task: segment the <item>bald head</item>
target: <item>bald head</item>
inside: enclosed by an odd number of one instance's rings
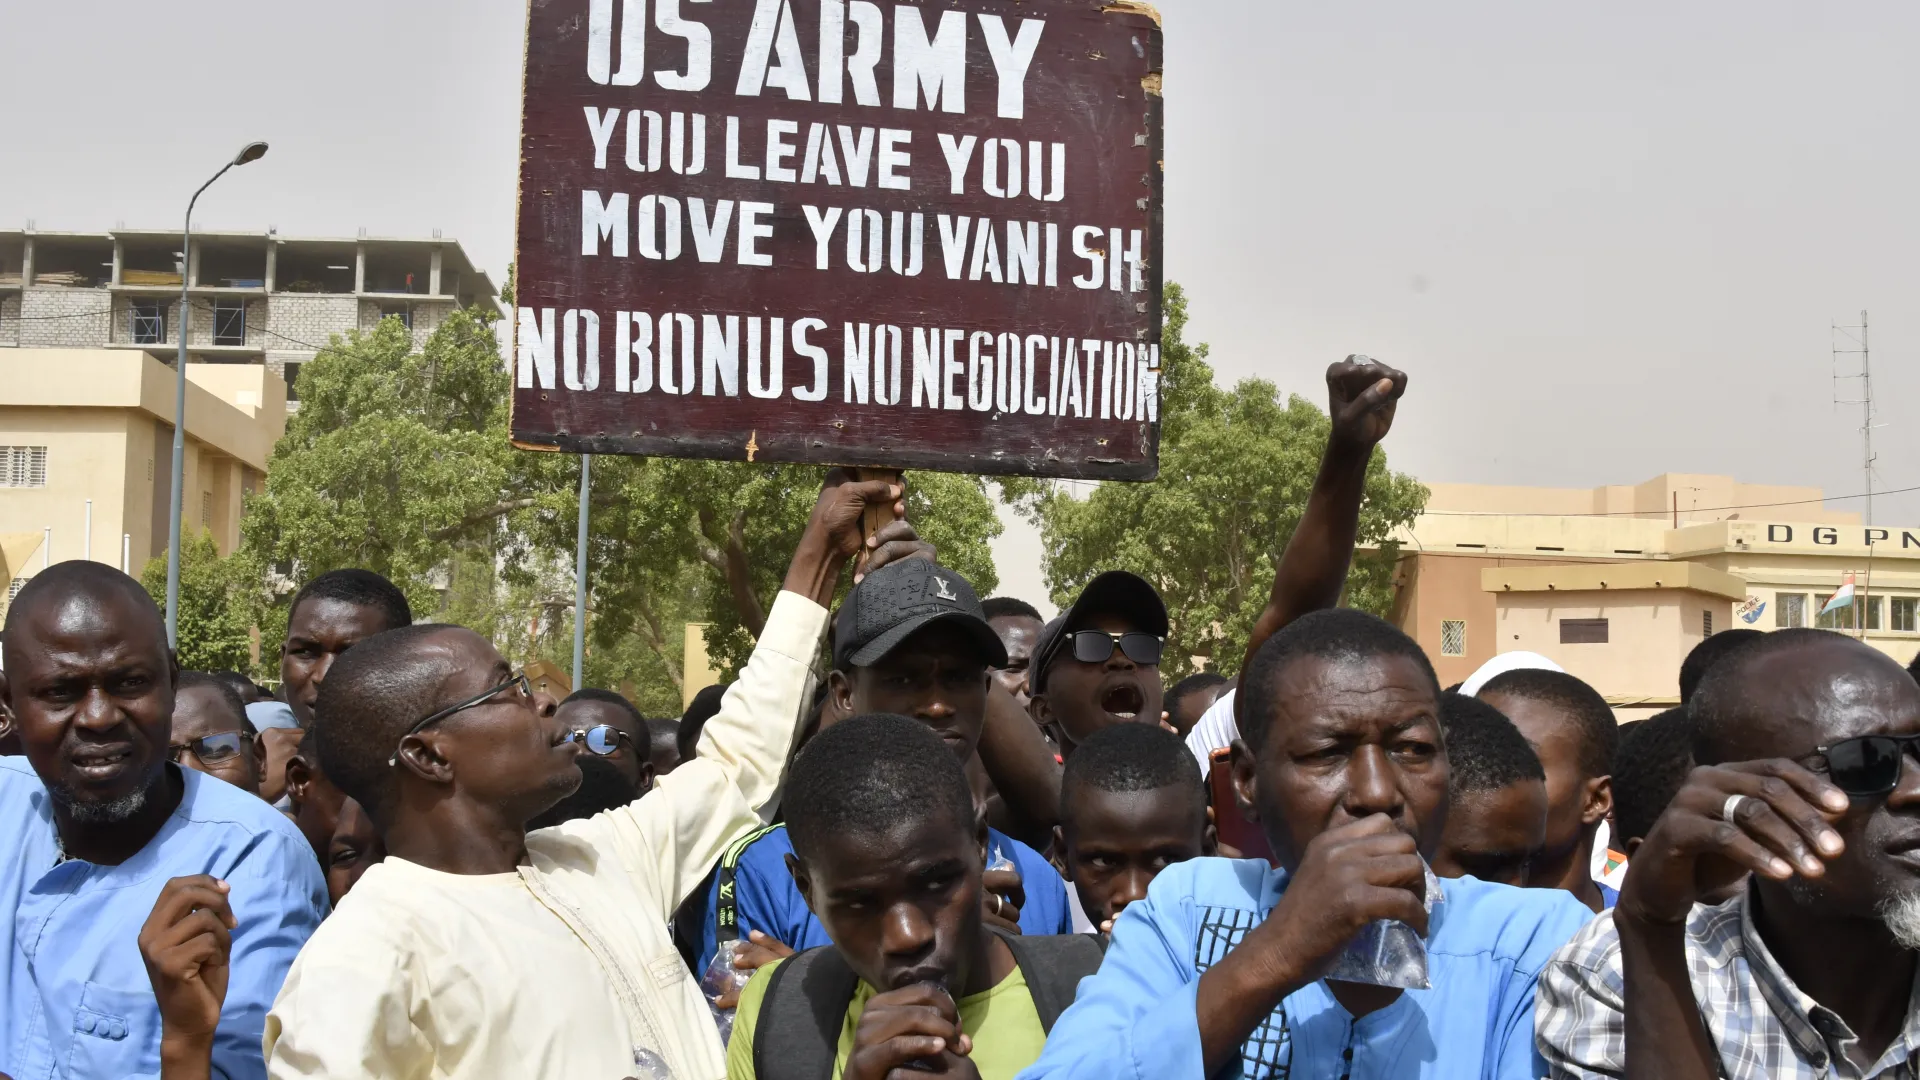
[[[422,624],[387,631],[370,636],[339,656],[321,687],[315,708],[314,732],[320,768],[334,785],[380,819],[390,799],[394,770],[386,764],[409,727],[438,709],[442,686],[460,668],[457,641],[478,638],[472,631],[452,625]]]
[[[152,644],[163,652],[167,649],[164,616],[140,582],[106,564],[77,560],[56,564],[38,573],[24,585],[7,610],[4,626],[4,667],[14,669],[28,637],[37,637],[35,627],[99,618],[110,618],[132,645]]]
[[[469,629],[429,624],[373,634],[340,657],[319,689],[314,727],[322,771],[378,823],[392,855],[439,869],[461,859],[478,831],[501,837],[545,813],[583,783],[576,759],[582,746],[557,716],[553,697],[534,691],[489,642]]]
[[[1854,728],[1872,729],[1874,717],[1909,712],[1920,699],[1920,687],[1893,659],[1856,639],[1830,631],[1800,628],[1776,631],[1747,643],[1708,671],[1689,707],[1695,725],[1694,748],[1696,761],[1703,765],[1781,757],[1797,758],[1808,754],[1814,746],[1861,733]]]

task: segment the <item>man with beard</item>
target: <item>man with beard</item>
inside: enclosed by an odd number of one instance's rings
[[[1426,869],[1445,832],[1449,766],[1439,720],[1440,686],[1420,646],[1385,622],[1350,608],[1304,614],[1268,639],[1241,678],[1243,737],[1232,749],[1237,802],[1252,807],[1281,869],[1253,860],[1195,859],[1167,867],[1114,924],[1111,945],[1099,972],[1084,983],[1025,1080],[1109,1080],[1114,1077],[1363,1077],[1530,1080],[1545,1071],[1533,1044],[1534,989],[1538,971],[1589,916],[1577,901],[1559,890],[1521,889],[1464,878],[1439,883]],[[1382,984],[1372,953],[1336,970],[1357,937],[1381,919],[1402,922],[1424,938],[1426,987]]]
[[[75,561],[43,570],[24,587],[7,612],[0,694],[0,727],[18,732],[26,756],[0,760],[0,830],[8,849],[0,864],[0,957],[7,973],[0,990],[0,1071],[20,1077],[152,1077],[177,1054],[206,1056],[227,1077],[263,1077],[261,1039],[269,1004],[296,954],[328,910],[320,868],[293,824],[256,796],[168,761],[178,671],[156,605],[137,581],[102,564]],[[200,875],[224,882],[233,919],[225,1003],[203,1042],[190,1047],[167,1043],[136,939],[169,879]]]
[[[1746,643],[1707,672],[1692,703],[1696,767],[1635,852],[1618,904],[1571,941],[1542,975],[1537,1033],[1554,1078],[1659,1077],[1665,1080],[1795,1080],[1819,1077],[1908,1079],[1920,1063],[1920,773],[1911,760],[1920,744],[1920,687],[1882,653],[1843,634],[1789,628]],[[1701,903],[1706,895],[1751,874],[1745,888],[1717,907]]]

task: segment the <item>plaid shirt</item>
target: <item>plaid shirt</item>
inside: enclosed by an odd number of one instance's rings
[[[1692,988],[1708,1033],[1719,1053],[1721,1076],[1731,1080],[1920,1080],[1920,981],[1910,996],[1906,1028],[1870,1069],[1862,1070],[1846,1054],[1857,1040],[1843,1019],[1799,990],[1774,959],[1752,923],[1747,892],[1717,907],[1696,906],[1687,923],[1686,952]],[[1540,975],[1536,1004],[1537,1043],[1554,1080],[1582,1080],[1624,1076],[1626,1055],[1622,955],[1612,910],[1604,912],[1561,949]]]

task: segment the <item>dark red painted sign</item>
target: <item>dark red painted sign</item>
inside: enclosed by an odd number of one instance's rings
[[[581,452],[881,466],[1079,478],[1150,479],[1157,471],[1161,271],[1161,35],[1156,14],[1129,0],[532,0],[528,29],[518,241],[513,432],[518,445]]]

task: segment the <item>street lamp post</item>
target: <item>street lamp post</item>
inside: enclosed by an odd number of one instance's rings
[[[268,152],[266,142],[253,142],[246,145],[234,158],[194,193],[186,212],[181,259],[181,303],[177,326],[178,346],[176,366],[174,432],[172,461],[166,608],[166,628],[169,645],[177,648],[177,629],[184,476],[184,433],[186,422],[186,400],[188,345],[191,214],[199,196],[231,168],[258,160]]]

